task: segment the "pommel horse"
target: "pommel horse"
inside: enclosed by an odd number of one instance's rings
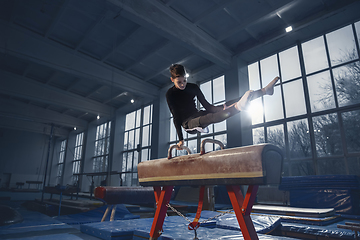
[[[113,221],[115,216],[116,206],[118,204],[150,204],[154,203],[153,192],[153,188],[149,187],[129,187],[121,186],[117,187],[113,186],[100,186],[95,188],[94,193],[94,197],[104,202],[108,205],[106,210],[101,221],[102,223],[106,218],[109,213],[111,208],[112,208],[110,217],[110,221]]]
[[[138,163],[138,176],[140,185],[145,186],[153,186],[157,207],[151,229],[150,234],[150,240],[157,239],[161,234],[163,225],[172,191],[175,185],[201,186],[206,185],[226,185],[227,191],[239,224],[243,236],[245,240],[256,240],[258,237],[250,216],[259,185],[280,184],[282,171],[283,155],[282,151],[277,147],[271,144],[264,144],[234,148],[224,150],[221,142],[213,139],[204,139],[201,144],[200,154],[190,154],[190,151],[187,147],[184,148],[189,154],[172,158],[171,153],[172,149],[176,148],[176,145],[170,147],[168,153],[168,158],[154,160]],[[207,142],[219,144],[223,150],[216,151],[205,153],[204,146]],[[249,185],[244,199],[239,185]],[[194,222],[197,222],[200,217],[201,211],[200,202]]]

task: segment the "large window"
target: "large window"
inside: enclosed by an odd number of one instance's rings
[[[146,161],[150,159],[151,151],[151,142],[152,120],[153,105],[149,105],[145,107],[132,112],[126,115],[126,119],[124,137],[124,145],[121,180],[122,185],[130,186],[134,186],[138,185],[137,169],[137,165],[139,162]]]
[[[100,173],[104,173],[108,171],[109,162],[109,151],[110,139],[111,125],[111,121],[110,121],[97,126],[96,133],[95,144],[95,148],[93,160],[93,172]],[[93,178],[96,186],[101,184],[101,181],[105,180],[106,176],[105,175],[101,176],[100,175]]]
[[[360,169],[360,143],[358,139],[360,131],[360,89],[359,36],[360,26],[358,22],[302,43],[254,63],[248,66],[250,89],[257,89],[264,86],[276,76],[280,76],[281,80],[275,87],[275,92],[273,96],[265,96],[252,102],[251,107],[253,144],[268,142],[272,143],[282,148],[285,155],[284,174],[293,176],[300,175],[325,174],[359,174],[356,169]]]
[[[73,173],[72,182],[74,184],[76,184],[78,180],[78,175],[73,175],[75,174],[79,174],[80,172],[82,158],[82,154],[83,140],[84,133],[83,132],[76,135],[76,138],[74,150],[74,157],[72,163],[72,175]]]
[[[67,140],[63,140],[61,143],[60,147],[59,156],[57,167],[57,184],[62,184],[62,180],[64,165],[65,156],[66,150]]]
[[[226,146],[227,142],[226,127],[226,121],[218,123],[209,125],[209,133],[189,134],[182,129],[183,134],[184,138],[184,145],[190,149],[192,153],[197,153],[200,146],[201,141],[206,138],[216,139],[222,142]],[[208,102],[214,105],[222,105],[225,101],[225,94],[224,75],[217,78],[200,84],[200,88]],[[175,127],[173,123],[172,115],[169,120],[170,122],[170,139],[169,146],[173,145],[178,143],[178,138]],[[214,150],[214,146],[217,150],[220,147],[217,145],[209,144],[204,147],[206,152]],[[175,151],[174,149],[172,155],[175,156],[188,154],[185,150],[181,151]],[[197,106],[199,110],[204,110],[203,106],[197,101],[198,106]]]

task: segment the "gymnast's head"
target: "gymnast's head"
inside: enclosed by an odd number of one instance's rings
[[[179,64],[172,64],[174,65],[170,66],[171,81],[174,83],[175,87],[181,90],[184,90],[186,87],[187,81],[186,76],[186,72],[185,67]]]

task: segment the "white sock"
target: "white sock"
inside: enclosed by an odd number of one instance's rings
[[[274,87],[276,83],[280,78],[279,77],[275,77],[268,85],[264,87],[265,94],[268,95],[273,95],[274,91]]]

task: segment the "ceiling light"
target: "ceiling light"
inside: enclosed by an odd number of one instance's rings
[[[287,27],[286,30],[285,28],[286,32],[291,32],[292,30],[292,26]]]
[[[97,115],[97,119],[100,119],[100,117],[101,116]]]
[[[134,103],[134,99],[131,99],[131,103]]]
[[[75,126],[74,128],[75,132],[77,128]]]

